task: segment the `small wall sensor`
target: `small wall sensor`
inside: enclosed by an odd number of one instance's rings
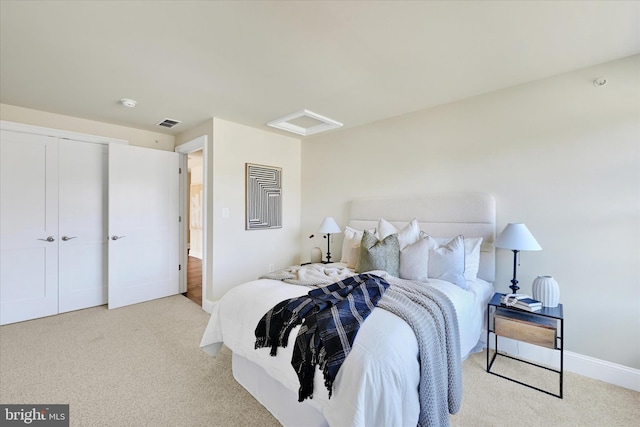
[[[123,106],[130,108],[134,108],[137,104],[137,103],[135,100],[126,98],[124,98],[119,101],[121,102]]]
[[[607,83],[607,79],[603,77],[601,77],[594,80],[594,86],[597,87],[601,87],[606,85]]]

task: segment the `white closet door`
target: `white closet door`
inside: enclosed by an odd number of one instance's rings
[[[109,252],[108,259],[109,288],[108,292],[109,308],[115,308],[176,294],[179,292],[178,269],[179,260],[178,221],[178,179],[179,153],[130,146],[111,144],[109,148]]]
[[[51,315],[58,313],[58,159],[57,138],[2,130],[0,134],[0,325]]]
[[[59,145],[59,313],[106,304],[108,287],[107,276],[107,185],[108,149],[107,145],[60,139]]]

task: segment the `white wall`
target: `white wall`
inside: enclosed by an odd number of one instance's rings
[[[342,227],[347,221],[348,203],[351,198],[447,191],[485,191],[496,197],[498,232],[509,222],[524,222],[543,247],[543,251],[522,253],[518,277],[524,292],[530,293],[532,280],[540,274],[554,275],[560,286],[566,321],[566,350],[634,368],[640,367],[640,55],[625,59],[378,122],[355,129],[315,136],[304,141],[302,153],[302,253],[307,255],[313,244],[307,236],[315,232],[323,216],[333,215]],[[498,249],[496,291],[506,291],[512,272],[513,253]],[[609,78],[608,86],[595,88],[592,80],[602,76]],[[331,250],[338,257],[341,246],[339,234]]]
[[[252,280],[267,272],[271,263],[277,270],[299,262],[301,183],[301,140],[237,124],[219,119],[214,119],[214,187],[213,218],[214,230],[213,267],[214,280],[211,298],[216,301],[230,288],[245,281]],[[245,231],[245,163],[254,163],[282,168],[283,226],[279,229]],[[229,218],[222,218],[223,209],[229,209]]]
[[[208,280],[206,292],[208,303],[214,302],[235,285],[254,279],[267,272],[271,263],[277,270],[299,262],[300,222],[301,143],[299,139],[260,130],[215,118],[177,137],[179,145],[204,134],[209,135],[208,159],[204,159],[209,168],[208,219],[212,225],[209,229],[210,245],[207,249]],[[283,215],[283,227],[279,229],[245,231],[245,162],[282,167]],[[229,209],[229,218],[223,218],[223,209]]]
[[[0,104],[0,119],[3,120],[38,126],[83,133],[97,136],[101,136],[127,140],[130,145],[164,150],[173,151],[175,143],[175,136],[95,121],[68,116],[41,111],[24,108],[6,104]]]

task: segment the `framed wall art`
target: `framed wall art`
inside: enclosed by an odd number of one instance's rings
[[[257,230],[278,228],[282,228],[282,168],[276,167],[246,163],[246,230]]]

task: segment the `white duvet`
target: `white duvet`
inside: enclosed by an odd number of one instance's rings
[[[419,370],[417,341],[411,328],[397,316],[380,308],[375,308],[360,328],[351,351],[337,374],[333,387],[333,394],[330,400],[320,370],[316,371],[313,398],[305,401],[317,408],[331,426],[370,426],[379,425],[416,426],[420,410],[418,395]],[[235,353],[263,367],[266,372],[297,395],[299,384],[297,376],[290,363],[294,344],[299,327],[294,329],[289,336],[289,345],[285,348],[279,348],[277,357],[270,357],[268,348],[254,349],[256,325],[265,313],[280,301],[306,294],[310,288],[267,279],[260,279],[237,286],[228,292],[215,306],[201,342],[201,347],[210,353],[215,355],[223,343]],[[482,280],[470,281],[466,291],[448,282],[430,279],[429,283],[444,292],[452,301],[455,307],[460,329],[461,353],[464,359],[476,346],[482,334],[486,305],[493,292],[493,285]]]

